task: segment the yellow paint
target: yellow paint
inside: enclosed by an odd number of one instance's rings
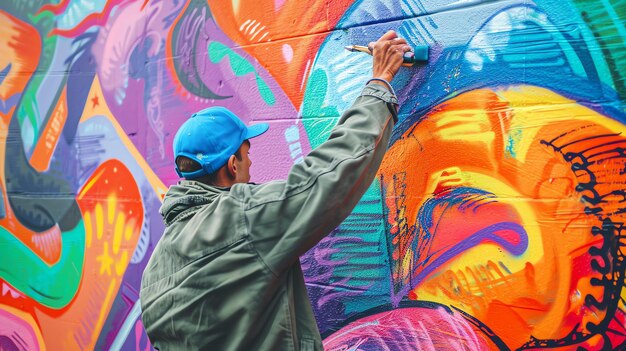
[[[427,192],[431,194],[435,194],[438,186],[453,187],[457,186],[461,186],[468,183],[468,179],[465,178],[463,173],[460,168],[455,166],[456,167],[450,167],[440,170],[433,172],[430,176],[430,188],[427,189]],[[405,216],[402,212],[401,216]]]
[[[128,241],[129,240],[132,238],[133,231],[135,227],[135,222],[134,220],[130,220],[126,225],[124,231],[124,240]],[[139,229],[139,233],[141,230],[142,229]]]
[[[529,86],[520,86],[513,89],[499,91],[498,95],[509,103],[510,107],[515,111],[515,117],[511,121],[509,132],[520,131],[521,135],[517,136],[513,149],[517,159],[522,162],[526,161],[528,151],[535,140],[536,134],[543,128],[552,124],[561,124],[558,128],[563,128],[562,123],[574,120],[587,120],[616,132],[626,132],[626,126],[609,118],[598,118],[598,113],[569,99],[544,88]],[[530,95],[534,99],[528,99]]]
[[[125,220],[125,216],[124,213],[120,212],[117,216],[115,223],[113,239],[113,253],[117,255],[120,249],[123,236]]]
[[[102,254],[97,257],[96,260],[97,261],[101,263],[99,273],[100,275],[104,275],[104,273],[105,273],[110,276],[112,274],[111,269],[111,265],[115,264],[113,259],[109,254],[109,250],[108,243],[106,240],[103,244],[103,250]]]
[[[120,256],[115,264],[115,271],[117,275],[121,277],[124,273],[127,267],[128,261],[129,261],[128,256],[128,250],[124,250]]]
[[[78,195],[77,200],[82,200],[82,199],[87,192],[96,184],[104,172],[105,171],[101,169],[96,174],[91,177],[88,183],[84,185]]]
[[[239,16],[240,8],[241,4],[240,0],[232,0],[233,10],[234,16],[237,17]]]
[[[96,231],[97,239],[102,239],[104,230],[104,219],[102,206],[100,202],[97,202],[94,209],[96,220]]]
[[[405,272],[411,272],[413,271],[415,262],[413,262],[413,255],[407,254],[402,258],[402,271]],[[410,252],[412,251],[408,251],[406,252]]]

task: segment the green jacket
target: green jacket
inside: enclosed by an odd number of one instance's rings
[[[286,181],[274,181],[263,185],[235,184],[230,189],[210,186],[194,181],[182,181],[171,187],[165,197],[161,210],[166,226],[165,232],[156,246],[143,275],[140,294],[143,324],[153,345],[160,350],[303,350],[322,350],[322,341],[307,294],[299,258],[342,222],[350,213],[374,179],[387,147],[396,116],[397,99],[382,86],[370,83],[339,121],[328,140],[292,168]]]

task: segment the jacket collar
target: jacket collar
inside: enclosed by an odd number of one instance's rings
[[[198,206],[206,205],[211,203],[220,195],[231,190],[228,188],[212,186],[197,181],[187,180],[182,180],[177,184],[170,187],[164,198],[160,211],[166,225],[169,225],[183,217],[183,215]]]

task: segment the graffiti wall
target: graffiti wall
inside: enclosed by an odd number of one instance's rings
[[[430,62],[402,70],[393,82],[401,102],[400,117],[377,179],[347,220],[301,259],[326,350],[626,350],[626,77],[626,0],[232,0],[57,0],[2,0],[0,7],[0,350],[151,350],[139,316],[138,291],[142,272],[164,227],[158,210],[167,187],[176,182],[171,145],[175,130],[195,111],[213,105],[229,107],[245,121],[269,121],[271,131],[251,144],[253,182],[285,178],[291,166],[326,139],[341,113],[352,103],[371,74],[371,57],[343,50],[349,44],[366,44],[393,28],[412,45],[430,45]]]

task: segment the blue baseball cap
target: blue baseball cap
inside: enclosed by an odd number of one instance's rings
[[[263,123],[247,126],[231,111],[223,107],[209,107],[194,114],[181,126],[174,137],[173,148],[175,159],[180,156],[184,156],[199,163],[202,168],[192,172],[181,172],[176,165],[176,171],[179,176],[188,179],[192,179],[213,173],[226,164],[231,155],[235,154],[245,140],[258,136],[266,132],[270,125]]]

